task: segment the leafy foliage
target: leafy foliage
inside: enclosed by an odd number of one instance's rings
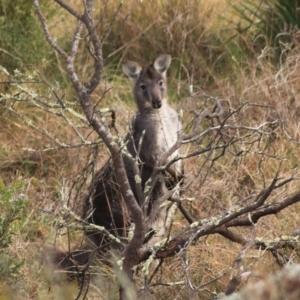
[[[11,72],[18,68],[19,69],[30,66],[37,66],[38,64],[46,69],[48,68],[55,58],[43,35],[42,30],[37,21],[31,0],[19,0],[17,6],[14,1],[4,0],[0,0],[0,26],[1,30],[0,43],[0,64],[10,72]],[[51,15],[51,7],[48,5],[45,9],[48,15]],[[49,74],[49,68],[47,72]]]
[[[260,1],[246,0],[237,5],[233,5],[234,10],[236,11],[241,19],[242,25],[238,24],[237,28],[238,32],[243,36],[246,32],[254,42],[254,48],[256,47],[260,49],[266,46],[276,47],[276,52],[280,54],[283,43],[291,42],[294,29],[300,29],[300,13],[299,9],[300,5],[300,0],[264,0]]]
[[[22,264],[22,262],[16,261],[14,257],[7,251],[9,246],[12,244],[12,238],[15,231],[14,228],[15,221],[21,218],[23,214],[23,210],[25,202],[24,201],[22,192],[25,182],[21,181],[20,182],[16,181],[10,186],[6,186],[1,179],[0,181],[0,244],[0,277],[5,277],[12,274],[16,273]]]

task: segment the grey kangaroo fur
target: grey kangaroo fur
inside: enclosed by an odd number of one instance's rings
[[[143,68],[135,62],[130,61],[123,63],[122,70],[131,80],[133,84],[133,95],[138,109],[133,119],[130,132],[125,139],[126,149],[132,158],[138,158],[142,190],[144,190],[147,181],[151,176],[157,162],[160,158],[170,147],[174,145],[182,129],[182,125],[176,112],[168,105],[167,94],[167,83],[166,74],[171,62],[171,55],[164,54],[157,57],[152,64]],[[124,241],[127,236],[130,222],[130,216],[119,189],[112,163],[108,161],[96,174],[85,202],[83,218],[89,222],[104,227],[112,234]],[[182,179],[182,163],[179,159],[165,172],[159,174],[150,197],[145,217],[148,221],[149,227],[152,233],[144,245],[154,244],[162,238],[169,229],[176,209],[176,204],[171,202],[158,209],[156,216],[151,216],[151,211],[157,199],[167,191],[172,189]],[[85,232],[89,246],[101,248],[100,253],[104,256],[108,249],[105,245],[116,248],[104,233],[95,230]],[[132,160],[125,154],[123,158],[129,182],[135,196],[141,207],[145,204],[139,195],[136,186],[135,173]],[[163,165],[178,155],[180,150],[176,150],[166,161],[162,162]]]

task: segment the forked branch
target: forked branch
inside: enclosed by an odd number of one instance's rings
[[[137,202],[133,194],[127,178],[122,156],[120,145],[114,141],[107,124],[98,118],[90,99],[91,95],[100,82],[102,75],[103,67],[102,44],[93,21],[92,12],[94,1],[90,0],[85,1],[84,13],[80,14],[63,1],[55,0],[59,5],[73,15],[77,19],[78,23],[74,33],[70,54],[68,54],[59,47],[52,39],[44,16],[41,10],[38,0],[34,0],[34,5],[43,28],[46,39],[53,49],[65,59],[68,73],[72,83],[77,93],[78,100],[89,123],[105,144],[111,153],[112,159],[116,172],[116,176],[124,199],[127,207],[131,214],[133,220],[136,225],[133,237],[127,247],[124,256],[123,269],[128,279],[132,280],[132,274],[131,269],[136,263],[139,256],[139,250],[142,245],[143,237],[147,233],[142,211]],[[94,70],[92,75],[86,84],[81,83],[75,69],[74,63],[78,52],[78,47],[84,26],[87,29],[93,49]],[[123,295],[124,299],[127,297]]]

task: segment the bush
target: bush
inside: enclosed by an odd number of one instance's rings
[[[0,39],[0,65],[7,69],[9,73],[12,73],[15,69],[24,70],[32,68],[36,68],[46,76],[48,80],[52,81],[56,80],[61,81],[61,72],[57,71],[53,72],[53,65],[57,64],[56,58],[54,53],[47,43],[41,27],[36,17],[33,5],[31,0],[18,0],[17,5],[14,1],[6,0],[0,0],[0,28],[1,32]],[[53,15],[54,9],[51,5],[48,4],[43,6],[48,19],[51,19],[51,15]]]
[[[0,178],[0,180],[0,244],[0,278],[4,278],[12,275],[16,273],[23,263],[16,260],[9,252],[9,247],[12,243],[12,238],[15,232],[15,221],[20,220],[24,215],[23,210],[25,202],[24,201],[24,196],[22,192],[24,185],[23,181],[18,182],[14,182],[10,187],[6,186]]]
[[[238,25],[237,29],[241,36],[249,36],[253,42],[254,49],[261,51],[261,49],[267,46],[275,48],[277,54],[281,54],[284,44],[292,41],[293,34],[295,30],[300,28],[300,13],[299,9],[300,5],[300,0],[268,0],[258,1],[248,0],[233,6],[233,7],[241,19],[243,25]]]

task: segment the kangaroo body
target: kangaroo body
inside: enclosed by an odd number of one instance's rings
[[[145,131],[141,146],[139,157],[145,165],[153,169],[153,168],[160,157],[174,145],[177,140],[179,131],[181,131],[181,123],[179,122],[177,113],[165,102],[162,107],[158,110],[138,112],[135,117],[133,128],[133,135],[135,139],[135,145],[142,138],[144,130]],[[178,174],[182,173],[180,160],[175,166],[175,170]],[[179,151],[177,149],[169,158],[169,160],[177,156]],[[131,144],[128,147],[129,152],[134,155],[134,150],[130,148]]]
[[[134,62],[123,63],[123,72],[133,81],[133,93],[138,109],[137,113],[133,119],[131,131],[125,139],[127,150],[131,157],[138,158],[141,178],[141,187],[143,191],[158,161],[163,165],[180,153],[177,149],[166,161],[160,161],[161,156],[174,145],[182,128],[181,123],[176,112],[167,104],[167,94],[166,73],[172,58],[168,55],[160,55],[150,66],[143,68]],[[104,227],[117,237],[126,238],[130,217],[119,188],[112,163],[109,161],[96,175],[86,200],[84,216],[89,222]],[[158,198],[177,184],[182,172],[182,167],[180,159],[168,169],[168,175],[159,174],[150,197],[145,219],[150,215],[153,206]],[[160,239],[168,229],[176,209],[176,204],[171,202],[158,210],[157,215],[149,221],[149,228],[153,229],[154,235],[149,242],[154,243]],[[123,158],[129,182],[135,197],[141,206],[144,204],[138,193],[135,173],[132,160],[125,154]],[[107,236],[98,231],[85,233],[91,242],[98,247],[108,242]]]

